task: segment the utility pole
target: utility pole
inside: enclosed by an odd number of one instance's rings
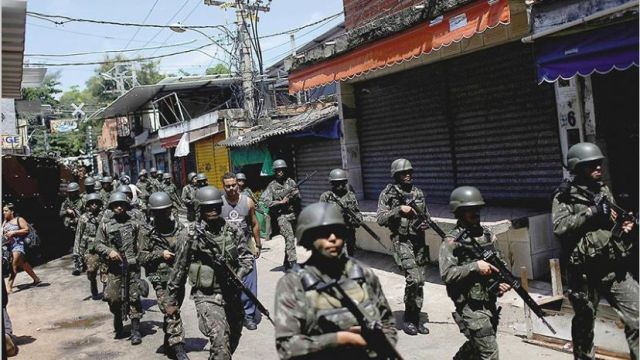
[[[263,5],[261,0],[257,0],[253,3],[249,3],[242,0],[237,0],[234,2],[229,2],[209,0],[204,0],[205,5],[216,6],[223,8],[235,8],[238,33],[237,39],[240,63],[239,68],[242,80],[243,93],[244,97],[243,106],[246,118],[251,125],[255,125],[257,121],[255,111],[256,107],[254,85],[255,81],[251,37],[248,27],[251,22],[250,16],[252,12],[268,12],[270,9],[270,0],[267,5]],[[257,42],[259,39],[253,39]]]
[[[115,83],[115,90],[105,90],[104,93],[114,93],[118,96],[122,95],[128,90],[136,86],[140,85],[137,79],[137,75],[134,63],[115,63],[113,67],[107,71],[100,74],[104,79],[112,81]]]

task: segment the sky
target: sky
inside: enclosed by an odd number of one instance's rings
[[[90,62],[102,60],[106,54],[94,54],[70,57],[26,56],[30,54],[41,54],[45,55],[143,48],[171,45],[178,45],[165,48],[126,52],[129,57],[139,56],[146,57],[182,51],[211,43],[204,35],[191,31],[177,33],[167,29],[130,27],[74,22],[59,25],[27,15],[25,54],[25,64],[48,63]],[[29,0],[27,6],[29,11],[53,15],[122,22],[167,25],[179,22],[185,25],[226,25],[234,29],[235,13],[233,8],[226,9],[205,5],[203,0],[38,0]],[[272,0],[270,12],[261,13],[258,29],[260,36],[284,31],[308,24],[342,11],[342,0]],[[159,67],[163,72],[176,74],[180,68],[190,73],[203,74],[206,68],[220,62],[210,56],[226,59],[225,52],[213,45],[200,51],[163,58]],[[82,65],[61,67],[47,66],[49,72],[61,70],[61,87],[65,91],[75,85],[84,88],[85,81],[94,74],[94,69],[99,65]],[[261,39],[265,68],[285,57],[291,50],[289,35]],[[343,15],[332,20],[296,32],[296,46],[300,46],[343,21]],[[222,33],[215,29],[201,29],[208,35],[216,38]]]

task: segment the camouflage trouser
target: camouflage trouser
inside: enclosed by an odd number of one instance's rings
[[[285,262],[296,262],[297,260],[296,248],[295,243],[296,241],[293,229],[293,223],[295,220],[295,214],[288,214],[286,215],[280,215],[277,220],[280,230],[280,234],[284,237],[285,241]]]
[[[108,302],[111,310],[114,315],[120,315],[120,305],[122,301],[121,292],[121,277],[119,267],[115,267],[117,271],[114,271],[114,266],[111,266],[107,275],[107,284],[104,293],[104,297]],[[139,269],[135,271],[129,270],[129,318],[133,319],[138,318],[142,318],[142,310],[140,298],[140,291],[139,286],[140,274]]]
[[[466,360],[470,359],[487,360],[495,360],[499,359],[499,355],[496,337],[496,333],[498,322],[498,316],[496,310],[481,306],[473,309],[467,304],[454,314],[453,312],[454,319],[460,328],[460,330],[468,339],[458,351],[454,357],[454,360]]]
[[[196,217],[196,213],[193,205],[188,205],[186,206],[187,212],[187,219],[190,223],[191,222],[195,221]]]
[[[95,279],[98,271],[101,264],[101,261],[99,255],[89,253],[85,253],[84,258],[85,263],[87,270],[87,276],[91,281],[91,279]]]
[[[404,272],[406,282],[404,295],[405,313],[404,317],[405,321],[411,322],[417,325],[419,317],[423,302],[423,287],[425,279],[424,275],[426,260],[426,246],[423,239],[417,237],[413,237],[394,235],[392,239],[394,251],[394,257],[399,266]]]
[[[154,282],[153,284],[156,294],[159,308],[164,315],[163,330],[165,334],[164,341],[169,347],[178,344],[184,344],[184,330],[179,311],[175,315],[171,316],[166,314],[166,307],[169,303],[168,292],[166,288],[166,283]],[[181,307],[185,296],[185,289],[183,286],[176,295],[176,299],[178,303],[178,307]]]
[[[243,324],[244,314],[242,303],[239,296],[231,301],[225,301],[220,293],[204,298],[195,300],[196,309],[199,322],[199,328],[203,335],[209,338],[211,344],[209,360],[224,360],[231,359],[234,352],[238,346]]]
[[[632,359],[638,359],[639,343],[639,313],[638,306],[639,290],[638,283],[627,273],[618,275],[615,279],[608,281],[600,281],[596,283],[589,283],[577,281],[570,281],[569,298],[575,313],[572,322],[572,334],[574,357],[578,359],[595,359],[595,350],[593,345],[594,333],[594,324],[600,299],[604,297],[615,310],[625,326],[625,333]],[[570,275],[571,280],[577,278]]]

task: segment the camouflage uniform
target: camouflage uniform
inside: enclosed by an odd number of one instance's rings
[[[124,221],[119,221],[112,215],[108,217],[104,217],[98,229],[97,235],[95,240],[97,253],[101,255],[104,259],[109,259],[109,253],[113,250],[117,251],[121,257],[126,258],[129,265],[128,271],[129,277],[129,317],[132,319],[140,319],[142,316],[142,309],[140,299],[140,290],[139,286],[140,274],[140,267],[137,261],[139,251],[138,246],[140,239],[140,224],[132,217],[127,212]],[[120,317],[121,291],[121,274],[122,276],[121,264],[108,260],[107,284],[104,293],[105,299],[109,302],[110,310],[116,317]]]
[[[101,260],[95,249],[95,240],[102,213],[94,215],[90,212],[87,212],[80,217],[75,237],[74,250],[74,254],[84,258],[87,269],[87,277],[92,283],[96,282],[96,276],[101,264]]]
[[[310,261],[298,268],[286,273],[277,284],[275,304],[275,327],[276,347],[281,359],[376,359],[376,354],[364,348],[346,347],[337,347],[335,332],[359,325],[355,318],[341,303],[331,290],[320,291],[303,280],[303,275],[325,281],[326,276]],[[349,259],[339,280],[345,290],[371,319],[382,323],[384,333],[394,345],[397,340],[394,317],[382,290],[378,279],[372,271]]]
[[[334,196],[338,198],[342,204],[348,208],[358,216],[355,220],[340,208],[342,212],[347,230],[348,238],[344,239],[346,243],[346,249],[349,256],[354,256],[356,239],[355,233],[358,226],[363,221],[363,217],[360,211],[356,195],[353,191],[349,190],[341,197],[331,191],[321,194],[319,202],[336,203]]]
[[[572,187],[568,194],[559,193],[553,198],[552,213],[554,231],[569,259],[568,270],[569,284],[568,295],[575,313],[572,323],[572,338],[574,346],[574,356],[578,359],[593,359],[595,352],[593,345],[594,331],[594,323],[599,302],[602,297],[607,299],[625,325],[625,333],[631,352],[632,359],[638,359],[639,323],[638,299],[639,297],[638,284],[629,274],[626,260],[629,255],[629,246],[624,240],[613,237],[609,230],[613,225],[606,215],[594,214],[593,203]],[[600,183],[598,188],[589,188],[592,192],[606,196],[610,201],[614,199],[608,187]],[[584,185],[576,185],[586,188]]]
[[[280,229],[280,233],[285,239],[285,255],[284,262],[289,264],[297,262],[297,257],[295,243],[295,237],[293,229],[300,204],[301,199],[299,193],[293,196],[290,196],[288,204],[284,205],[277,203],[284,198],[285,194],[293,190],[297,184],[292,178],[287,178],[282,185],[276,179],[270,183],[262,195],[260,200],[264,201],[269,208],[271,217],[276,217]]]
[[[419,317],[423,302],[423,290],[425,265],[428,260],[428,253],[425,241],[425,231],[418,231],[414,228],[415,220],[400,216],[400,206],[406,204],[405,198],[414,198],[418,207],[425,211],[426,207],[424,193],[413,185],[410,192],[405,192],[397,185],[389,184],[382,192],[379,197],[377,213],[377,221],[379,225],[388,227],[390,229],[395,261],[404,272],[406,282],[404,295],[405,311],[405,321],[418,324]]]
[[[136,183],[136,187],[141,191],[138,193],[138,197],[143,203],[147,204],[148,199],[152,192],[150,191],[151,189],[150,181],[146,178],[145,181],[140,180]]]
[[[142,241],[139,254],[140,265],[144,266],[147,279],[150,281],[156,293],[159,308],[164,315],[163,330],[165,334],[164,343],[170,347],[179,344],[184,344],[184,331],[181,319],[178,313],[172,316],[167,315],[165,307],[169,304],[169,300],[167,288],[173,262],[167,262],[163,256],[163,251],[168,250],[175,254],[179,246],[178,239],[179,234],[186,228],[181,222],[174,220],[174,231],[170,234],[162,234],[152,224],[144,227],[142,234]],[[185,295],[185,288],[183,286],[176,291],[176,299],[178,306],[181,306]]]
[[[81,215],[82,200],[80,197],[75,200],[71,200],[68,196],[63,202],[60,209],[59,214],[60,217],[63,218],[63,223],[66,229],[75,233],[79,219]],[[75,212],[75,216],[66,213],[66,209],[70,209]]]
[[[231,359],[232,354],[238,346],[243,324],[244,313],[239,291],[234,288],[229,287],[214,264],[215,253],[207,242],[215,242],[224,252],[223,256],[241,279],[252,270],[252,255],[243,239],[243,235],[239,229],[226,223],[223,219],[218,219],[219,229],[210,228],[205,221],[191,224],[188,229],[183,230],[179,235],[179,246],[177,251],[174,265],[167,288],[170,304],[176,307],[179,290],[183,288],[187,277],[192,287],[190,298],[194,300],[199,321],[199,329],[211,342],[209,359],[213,360],[226,359]],[[201,238],[195,231],[197,225],[206,235],[206,239]]]
[[[489,277],[480,275],[477,263],[479,256],[471,245],[465,240],[467,235],[463,234],[464,229],[459,221],[457,226],[449,232],[440,247],[439,258],[440,274],[446,286],[447,292],[454,303],[456,311],[452,314],[462,333],[469,339],[458,351],[453,359],[471,359],[494,360],[498,359],[498,347],[496,339],[496,333],[499,316],[499,312],[496,307],[496,295],[488,289],[493,280]],[[483,232],[474,237],[481,246],[489,247],[500,255],[494,247],[496,238],[487,228],[481,228]]]
[[[167,184],[163,182],[161,191],[163,191],[167,193],[171,198],[173,202],[173,209],[177,209],[183,206],[182,203],[181,198],[178,194],[178,190],[175,184],[171,183]]]
[[[196,187],[191,184],[188,184],[183,187],[181,197],[182,203],[186,206],[187,212],[187,221],[194,221],[196,217],[194,199]]]
[[[109,200],[109,198],[113,191],[108,191],[104,189],[101,189],[99,193],[101,198],[103,202],[103,204],[107,204]]]

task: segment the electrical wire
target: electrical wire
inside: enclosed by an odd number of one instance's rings
[[[198,41],[196,40],[192,40],[186,42],[174,44],[157,46],[153,47],[132,49],[110,50],[91,52],[84,52],[61,54],[24,54],[24,56],[35,57],[66,57],[96,54],[112,53],[119,52],[117,53],[128,52],[157,49],[175,47],[184,46]]]
[[[142,23],[145,24],[151,14],[155,8],[159,0],[156,0],[149,11],[148,12],[144,19]],[[133,41],[138,34],[141,28],[142,27],[139,27],[134,34],[130,40],[125,46],[125,49],[128,48],[128,47],[132,40]]]
[[[63,28],[47,26],[39,24],[35,24],[30,22],[26,22],[28,26],[33,26],[46,29],[54,30],[62,32],[71,33],[79,35],[105,39],[112,40],[125,41],[129,41],[129,39],[125,38],[114,37],[102,35],[98,35],[90,33],[81,32],[64,29]],[[148,42],[145,40],[134,40],[133,42],[143,43],[147,43],[162,44],[159,41],[155,42],[154,41]]]
[[[341,15],[345,12],[342,11],[338,13],[337,13],[316,21],[296,28],[276,33],[261,36],[260,39],[268,38],[283,35],[292,34],[290,33],[295,33],[308,27],[310,27],[331,19],[332,19]]]
[[[160,55],[141,58],[131,59],[126,59],[118,60],[118,63],[138,62],[143,61],[150,60],[172,56],[198,51],[202,49],[217,44],[210,43],[199,47],[183,51],[165,54]],[[114,61],[97,61],[95,62],[89,62],[67,63],[30,63],[30,65],[35,66],[68,66],[91,65],[98,65],[111,63]]]

